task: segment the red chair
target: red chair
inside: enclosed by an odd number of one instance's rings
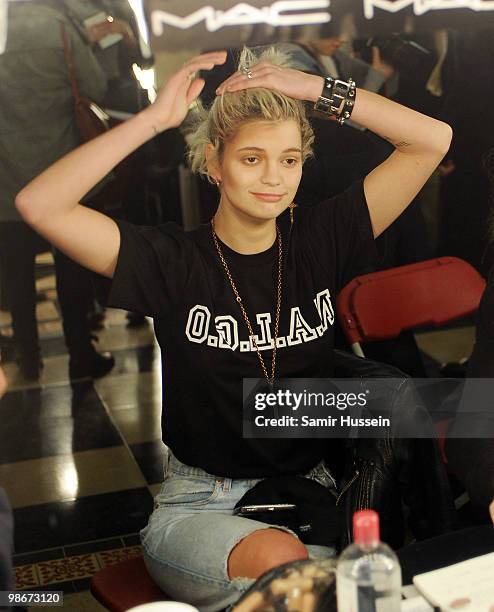
[[[465,261],[454,257],[442,257],[414,264],[394,268],[357,277],[344,287],[337,299],[338,316],[345,334],[355,354],[364,356],[361,344],[370,341],[395,338],[403,331],[427,325],[439,327],[476,312],[485,286],[485,281],[477,271]]]
[[[344,287],[337,299],[337,311],[339,320],[354,353],[360,357],[365,357],[361,344],[366,342],[396,338],[401,332],[423,326],[441,327],[476,312],[485,286],[485,281],[471,265],[461,259],[453,257],[442,257],[414,264],[398,267],[357,277]],[[434,424],[439,436],[439,442],[444,459],[444,436],[450,421],[445,419]]]
[[[92,594],[104,607],[113,612],[123,612],[138,605],[163,600],[172,599],[160,589],[149,576],[142,555],[106,567],[97,572],[91,579],[90,590]]]

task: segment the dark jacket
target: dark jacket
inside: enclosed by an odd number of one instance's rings
[[[381,525],[381,539],[395,549],[403,545],[406,528],[410,529],[416,539],[421,540],[453,530],[456,526],[456,514],[447,476],[431,420],[415,391],[412,380],[393,367],[339,351],[335,351],[335,378],[378,378],[389,379],[389,389],[388,400],[385,410],[391,419],[392,429],[388,437],[376,439],[355,439],[347,442],[344,473],[341,482],[338,504],[345,504],[346,513],[346,537],[343,545],[351,540],[351,524],[353,513],[358,509],[372,508],[379,512]],[[405,432],[412,432],[421,437],[403,438]]]
[[[468,385],[462,401],[467,402],[466,409],[457,416],[452,427],[452,436],[456,430],[461,433],[463,429],[472,431],[472,425],[486,437],[452,437],[447,438],[445,450],[449,464],[465,487],[474,506],[485,509],[494,500],[494,399],[489,398],[491,411],[484,411],[475,417],[477,422],[472,423],[473,416],[470,410],[467,392]],[[467,372],[467,378],[494,378],[494,266],[490,273],[487,286],[481,300],[477,316],[476,341]]]

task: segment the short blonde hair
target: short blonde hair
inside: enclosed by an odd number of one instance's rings
[[[196,119],[191,123],[188,139],[188,156],[192,171],[206,176],[212,182],[208,172],[208,165],[205,152],[208,144],[214,145],[213,157],[221,161],[225,143],[233,138],[241,126],[254,121],[279,122],[293,119],[300,128],[302,144],[302,161],[312,154],[313,131],[306,116],[303,102],[265,88],[252,88],[235,92],[225,93],[217,97],[208,110],[199,104]],[[274,47],[267,47],[258,56],[250,48],[244,48],[241,53],[238,67],[247,66],[252,67],[259,62],[268,62],[281,67],[287,67],[291,64],[289,55],[278,50]]]

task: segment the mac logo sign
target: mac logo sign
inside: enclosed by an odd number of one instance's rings
[[[367,19],[373,19],[375,8],[391,13],[396,13],[409,6],[413,6],[414,15],[420,16],[428,12],[432,11],[454,9],[469,9],[476,12],[485,11],[494,11],[494,0],[363,0],[364,8],[364,14]]]
[[[161,10],[154,10],[151,14],[151,25],[154,36],[159,36],[163,34],[165,25],[185,30],[193,27],[201,22],[205,23],[206,29],[210,32],[214,32],[226,26],[237,26],[263,23],[273,26],[286,26],[327,23],[332,19],[328,10],[316,12],[321,9],[328,9],[330,5],[330,0],[279,0],[268,6],[258,8],[245,3],[239,3],[227,10],[218,10],[211,6],[205,6],[186,16],[180,16]]]

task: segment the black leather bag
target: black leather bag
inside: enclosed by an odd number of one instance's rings
[[[64,25],[62,22],[60,26],[63,45],[64,56],[67,64],[74,101],[74,113],[75,119],[82,141],[86,142],[104,133],[110,129],[110,118],[106,112],[93,100],[89,99],[82,94],[77,84],[76,73],[73,58],[70,51],[69,39]]]
[[[306,544],[315,544],[329,546],[338,546],[344,520],[341,508],[336,506],[336,500],[333,494],[321,484],[311,479],[300,476],[292,476],[288,475],[264,479],[248,491],[237,503],[236,508],[249,505],[292,504],[296,505],[296,510],[290,511],[285,510],[260,512],[249,517],[255,520],[270,524],[284,526],[295,532],[302,542]]]

